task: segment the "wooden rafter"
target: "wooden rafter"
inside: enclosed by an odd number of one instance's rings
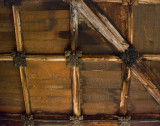
[[[127,108],[129,95],[129,91],[131,79],[131,69],[125,66],[127,65],[123,64],[123,85],[121,93],[120,109],[120,114],[124,116],[127,114]],[[133,43],[133,10],[132,5],[128,5],[128,12],[127,10],[128,14],[127,12],[128,16],[128,39],[132,45]]]
[[[103,37],[107,39],[109,43],[113,46],[118,53],[121,53],[128,49],[129,45],[129,43],[127,43],[125,39],[121,38],[123,37],[116,34],[112,34],[114,33],[112,31],[116,30],[115,29],[112,25],[107,25],[102,22],[91,10],[83,1],[84,0],[78,0],[77,5],[78,10],[82,13],[82,14],[94,27]],[[158,80],[156,76],[150,71],[144,63],[139,59],[133,66],[131,69],[135,76],[137,76],[140,81],[141,81],[144,86],[157,102],[160,104],[160,85],[159,85],[157,80]],[[110,30],[113,29],[115,30]]]
[[[80,83],[79,72],[79,68],[75,66],[74,65],[71,69],[72,82],[72,86],[73,100],[73,113],[75,116],[79,116],[81,115],[80,102]],[[70,8],[70,22],[71,38],[71,51],[74,52],[76,51],[77,47],[78,30],[78,10],[76,8],[77,1],[75,0],[71,0],[70,3],[71,1]]]
[[[20,52],[24,50],[23,40],[22,33],[21,22],[19,8],[18,6],[14,6],[13,4],[12,8],[14,21],[15,31],[16,40],[17,50],[18,51]],[[24,99],[26,111],[26,114],[29,115],[31,114],[31,111],[30,98],[28,86],[26,74],[26,67],[21,66],[19,67],[21,80],[23,92]]]

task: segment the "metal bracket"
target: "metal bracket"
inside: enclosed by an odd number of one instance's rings
[[[80,51],[75,51],[73,52],[69,51],[65,51],[66,62],[66,66],[69,67],[74,67],[74,66],[78,67],[82,66],[81,60],[82,54],[82,52]]]
[[[122,5],[138,5],[138,0],[122,0]]]
[[[130,69],[134,64],[135,64],[137,59],[140,57],[136,50],[137,49],[133,46],[135,45],[130,45],[128,49],[124,52],[119,55],[119,56]]]
[[[83,119],[83,116],[70,116],[71,124],[71,126],[83,126],[83,121],[82,123]]]
[[[28,115],[24,115],[20,118],[23,120],[23,126],[34,126],[33,115],[27,116]]]
[[[26,62],[25,53],[23,52],[18,52],[16,51],[12,53],[13,57],[13,65],[17,67],[22,66],[26,66]]]
[[[119,126],[130,126],[130,123],[131,117],[129,116],[125,117],[120,117],[118,118],[119,122]]]
[[[20,6],[21,4],[21,0],[4,0],[4,6],[8,6],[11,7],[13,5]]]

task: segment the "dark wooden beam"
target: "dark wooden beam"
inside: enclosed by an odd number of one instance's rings
[[[107,39],[110,44],[114,47],[117,52],[117,53],[121,53],[128,49],[129,45],[126,40],[122,38],[123,37],[116,34],[113,34],[113,32],[111,32],[117,30],[111,25],[107,25],[102,22],[91,10],[84,2],[83,0],[78,0],[77,7],[78,9],[82,14],[94,27],[105,39]],[[138,78],[146,88],[156,101],[160,104],[160,88],[157,80],[158,80],[156,76],[152,72],[147,69],[147,67],[143,62],[143,65],[141,59],[140,59],[138,60],[137,60],[136,64],[132,67],[132,71]],[[113,29],[115,30],[111,30],[112,29]]]
[[[18,6],[14,6],[13,4],[12,8],[14,21],[15,33],[16,39],[17,51],[19,52],[24,51],[23,39],[22,34],[21,22],[19,8]],[[19,67],[21,80],[23,92],[24,99],[26,111],[26,114],[29,115],[31,114],[31,111],[30,98],[28,86],[26,74],[26,67],[21,66]]]
[[[102,122],[110,122],[114,121],[116,122],[120,116],[116,115],[84,115],[84,121],[97,122],[97,121]],[[38,120],[51,121],[57,121],[62,122],[60,121],[70,120],[70,115],[56,115],[48,114],[50,115],[44,114],[34,114],[33,116],[34,120]],[[156,120],[160,121],[160,114],[130,114],[126,116],[131,116],[131,121],[152,121]],[[21,116],[22,118],[23,114],[14,114],[0,113],[0,120],[5,119],[9,119],[7,120],[14,119],[21,120]]]

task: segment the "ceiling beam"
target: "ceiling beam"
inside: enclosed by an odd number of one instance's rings
[[[111,31],[117,30],[111,25],[107,25],[102,22],[92,11],[84,2],[83,0],[78,0],[77,7],[78,9],[82,14],[93,26],[108,42],[112,45],[117,52],[118,53],[122,53],[128,50],[129,44],[126,40],[122,38],[123,37],[116,34],[115,34]],[[142,63],[141,59],[138,59],[131,69],[132,71],[142,83],[144,86],[157,102],[160,104],[160,86],[158,83],[156,75],[151,72],[144,63]],[[110,30],[113,29],[115,30]]]
[[[77,117],[81,116],[80,98],[80,85],[79,68],[77,66],[73,66],[71,69],[72,86],[73,102],[73,112],[74,116],[78,116]],[[78,34],[78,11],[76,7],[77,1],[75,0],[71,0],[70,3],[70,22],[71,38],[71,50],[72,52],[76,52],[77,50],[77,46],[78,42],[77,44]]]
[[[14,20],[15,33],[16,39],[17,51],[20,52],[24,51],[23,39],[22,34],[21,22],[19,8],[20,7],[12,5],[13,16]],[[26,67],[21,66],[19,67],[21,80],[23,92],[24,99],[26,111],[26,114],[29,115],[31,114],[31,111],[30,98],[28,86],[26,72]]]
[[[98,55],[92,54],[83,54],[83,55],[81,59],[82,62],[113,62],[122,63],[122,61],[118,56],[106,54],[96,54]],[[43,61],[56,62],[60,61],[58,62],[65,62],[66,60],[65,56],[63,55],[55,55],[51,54],[53,55],[26,55],[26,60],[29,61]],[[158,55],[150,54],[143,54],[142,56],[142,60],[147,61],[160,61],[160,55],[156,54]],[[13,61],[13,58],[11,54],[0,54],[0,61]]]
[[[128,68],[124,63],[122,68],[123,70],[123,84],[121,94],[120,109],[120,115],[126,116],[125,115],[127,114],[128,106],[129,91],[130,87],[131,79],[131,70],[132,69]],[[128,17],[127,15],[128,19],[127,17],[128,23],[128,42],[129,40],[132,45],[133,43],[133,9],[132,5],[128,5],[127,8],[128,9],[127,13]]]
[[[35,121],[40,121],[51,122],[55,121],[56,122],[68,122],[70,119],[70,115],[58,115],[48,114],[50,115],[44,114],[46,115],[42,114],[36,114],[32,116]],[[118,122],[118,118],[121,116],[113,115],[84,115],[84,122]],[[131,114],[127,116],[131,116],[131,121],[136,122],[134,121],[139,122],[149,122],[147,121],[154,122],[160,122],[160,114]],[[0,120],[5,120],[3,119],[8,120],[6,119],[11,120],[21,120],[21,116],[22,118],[23,114],[13,114],[1,113],[0,116]]]

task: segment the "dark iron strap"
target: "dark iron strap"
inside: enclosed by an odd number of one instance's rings
[[[82,54],[82,52],[80,51],[73,51],[75,52],[69,51],[65,51],[66,62],[66,66],[69,67],[74,67],[74,66],[78,67],[82,66],[81,60]]]
[[[34,126],[34,122],[33,115],[27,116],[29,115],[23,115],[21,118],[23,122],[23,126]]]
[[[17,67],[22,66],[26,66],[26,61],[25,52],[20,52],[16,51],[12,53],[13,57],[13,65]]]
[[[119,122],[119,126],[130,126],[131,117],[129,116],[125,117],[120,117],[118,118]]]
[[[82,123],[83,119],[83,116],[70,116],[71,124],[71,126],[83,126],[83,121]]]
[[[128,67],[130,68],[135,64],[137,59],[139,58],[139,54],[138,54],[134,45],[130,45],[128,49],[124,52],[119,55],[119,56]]]
[[[4,6],[8,6],[11,7],[13,5],[20,6],[21,4],[21,0],[4,0]]]

